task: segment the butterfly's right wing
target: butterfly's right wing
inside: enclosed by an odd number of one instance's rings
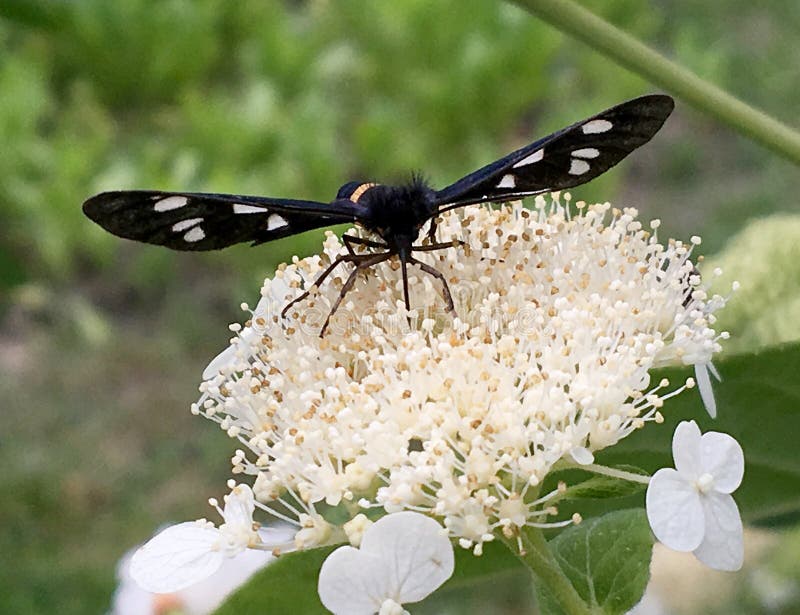
[[[508,201],[531,195],[573,187],[587,182],[613,167],[634,150],[651,139],[664,123],[674,108],[674,100],[667,95],[653,94],[629,100],[532,143],[474,172],[438,192],[435,196],[441,211],[472,203]]]
[[[83,211],[88,217],[111,233],[124,238],[163,246],[177,250],[199,251],[220,249],[236,243],[249,242],[256,244],[318,228],[338,224],[355,222],[355,204],[346,199],[338,199],[330,203],[321,202],[223,194],[150,191],[117,191],[102,193],[92,197],[83,204]]]

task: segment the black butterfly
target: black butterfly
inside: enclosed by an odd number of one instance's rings
[[[675,107],[673,99],[664,95],[648,95],[627,101],[525,146],[436,192],[417,176],[406,185],[394,186],[353,181],[341,187],[335,199],[328,203],[310,201],[236,195],[150,191],[121,191],[101,193],[87,200],[82,207],[88,217],[115,235],[180,250],[212,250],[243,242],[262,243],[320,227],[353,222],[374,234],[375,240],[346,235],[342,239],[349,253],[336,259],[307,290],[288,304],[282,312],[283,316],[296,303],[306,298],[341,262],[354,264],[319,334],[323,336],[331,318],[355,282],[358,273],[396,256],[401,264],[405,305],[410,310],[407,266],[412,263],[440,281],[448,310],[453,312],[453,302],[447,282],[441,272],[414,257],[412,253],[453,247],[454,243],[436,243],[436,217],[444,211],[470,204],[507,201],[580,185],[600,175],[655,135]],[[416,245],[422,227],[430,221],[427,243]],[[354,245],[366,246],[375,252],[355,253]]]

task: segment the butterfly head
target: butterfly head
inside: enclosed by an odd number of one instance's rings
[[[339,190],[338,198],[347,198],[357,205],[359,210],[358,221],[364,228],[377,234],[389,245],[412,243],[416,240],[423,225],[436,213],[435,192],[420,178],[415,177],[407,184],[396,186],[362,182],[350,182]]]

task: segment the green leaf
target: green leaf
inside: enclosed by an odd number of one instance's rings
[[[800,457],[797,452],[800,427],[800,343],[767,349],[760,352],[732,356],[715,363],[723,379],[721,383],[713,383],[718,409],[718,419],[710,419],[704,410],[697,390],[689,390],[667,401],[662,411],[666,422],[660,425],[650,424],[597,456],[598,463],[613,465],[632,461],[651,472],[663,467],[673,467],[671,452],[671,438],[677,423],[683,420],[695,420],[703,431],[718,431],[728,433],[737,439],[743,447],[745,456],[745,475],[742,485],[734,494],[744,519],[750,523],[781,525],[800,519]],[[674,386],[693,375],[691,369],[673,369],[657,371],[652,376],[653,383],[666,376]]]
[[[517,612],[522,613],[534,612],[533,586],[530,572],[506,546],[499,542],[485,543],[483,555],[477,557],[469,550],[455,546],[455,570],[452,577],[429,597],[408,609],[415,615],[442,615],[446,613],[456,615],[483,615],[487,613]]]
[[[637,509],[614,512],[585,521],[564,531],[548,543],[558,563],[581,597],[596,613],[621,614],[626,612],[639,602],[644,592],[650,576],[649,568],[652,551],[653,539],[644,510]],[[537,587],[540,611],[548,615],[563,613],[545,587]]]

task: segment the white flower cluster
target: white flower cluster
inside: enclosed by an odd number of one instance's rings
[[[445,312],[440,282],[411,266],[411,313],[404,311],[400,271],[387,263],[357,281],[322,339],[319,329],[351,269],[345,265],[282,319],[279,312],[345,250],[337,237],[329,233],[323,255],[294,261],[264,283],[261,300],[244,327],[234,324],[232,344],[208,366],[195,412],[216,421],[243,445],[233,458],[234,473],[253,476],[257,506],[297,525],[296,546],[302,548],[330,541],[332,528],[317,511],[318,503],[339,506],[355,516],[360,508],[381,507],[388,512],[412,510],[438,517],[462,546],[479,550],[499,530],[512,537],[524,525],[545,526],[556,511],[538,487],[556,462],[591,464],[594,451],[611,446],[650,420],[659,420],[663,400],[694,384],[692,379],[672,389],[667,382],[650,383],[649,369],[674,362],[697,366],[703,376],[724,335],[713,331],[714,315],[726,299],[708,296],[689,256],[698,240],[660,244],[654,232],[643,228],[634,209],[616,210],[607,205],[562,204],[556,196],[552,202],[539,197],[532,211],[519,204],[493,209],[477,205],[444,215],[439,224],[438,241],[463,241],[457,248],[414,254],[443,273],[452,291],[457,319]],[[703,398],[713,400],[708,383]]]

